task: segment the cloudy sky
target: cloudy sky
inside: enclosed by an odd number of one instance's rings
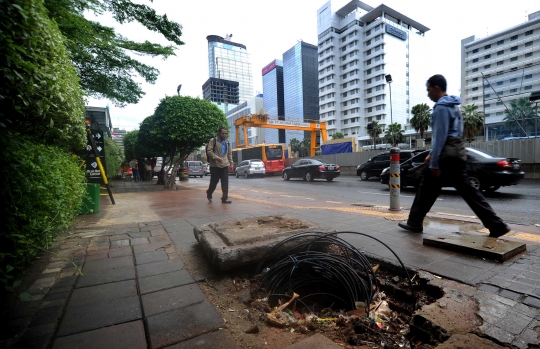
[[[152,114],[160,99],[167,95],[175,95],[178,84],[182,84],[181,95],[202,96],[202,85],[208,79],[207,45],[206,36],[233,34],[232,40],[245,45],[251,57],[255,93],[262,92],[261,68],[275,59],[281,59],[284,52],[301,40],[317,45],[317,11],[327,0],[275,0],[268,2],[257,0],[211,0],[199,1],[177,0],[137,0],[153,7],[160,14],[166,14],[170,19],[182,24],[184,45],[177,48],[176,57],[166,59],[139,57],[142,61],[159,69],[161,74],[154,86],[140,81],[146,94],[138,104],[119,108],[107,100],[90,99],[87,105],[103,107],[109,105],[113,126],[131,130],[136,128],[143,119]],[[449,82],[449,94],[459,94],[460,74],[460,40],[473,35],[484,37],[526,21],[527,14],[540,10],[540,3],[536,0],[515,0],[511,2],[498,2],[490,0],[460,0],[436,2],[432,0],[385,0],[385,4],[430,28],[425,37],[429,48],[425,54],[431,63],[426,67],[426,78],[437,73],[445,75]],[[88,15],[92,19],[113,27],[122,35],[134,40],[146,40],[167,44],[158,34],[150,32],[137,24],[119,25],[108,16],[95,17]],[[372,7],[380,5],[380,0],[365,0]]]

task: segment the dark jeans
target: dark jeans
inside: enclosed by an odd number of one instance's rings
[[[141,180],[139,172],[139,170],[135,169],[134,170],[133,168],[132,173],[133,180],[138,181],[140,181]]]
[[[479,190],[471,186],[469,182],[465,167],[466,163],[458,159],[441,159],[440,165],[441,175],[435,178],[428,169],[419,187],[409,214],[408,224],[412,226],[421,226],[424,219],[440,194],[442,185],[453,186],[488,230],[493,231],[505,231],[506,225],[496,214]]]
[[[217,184],[221,179],[221,184],[222,196],[221,200],[228,200],[228,184],[229,180],[228,169],[227,167],[222,168],[216,167],[210,167],[210,175],[211,175],[209,187],[207,191],[208,196],[211,197],[216,188]]]

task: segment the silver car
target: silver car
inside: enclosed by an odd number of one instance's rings
[[[192,176],[196,177],[198,176],[202,178],[205,173],[204,172],[203,163],[200,161],[185,161],[184,164],[183,168],[187,168],[188,170],[188,177]]]
[[[263,177],[265,174],[265,167],[263,161],[259,159],[254,159],[252,160],[244,160],[237,166],[235,170],[235,175],[237,179],[241,175],[247,178],[253,177],[255,175]]]

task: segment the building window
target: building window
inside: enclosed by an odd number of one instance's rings
[[[497,105],[501,105],[504,103],[501,101],[499,101],[495,104]]]
[[[369,30],[364,34],[367,36],[369,36],[371,34],[371,30]]]
[[[499,81],[495,84],[497,84],[497,86],[499,86],[503,85],[504,82],[503,81]]]
[[[525,56],[527,58],[532,56],[533,54],[531,51],[530,53],[526,53]]]
[[[497,40],[497,45],[501,45],[504,44],[504,40],[499,40],[498,42]]]
[[[476,58],[472,60],[473,63],[477,63],[478,62],[478,58]]]
[[[369,56],[371,54],[371,50],[367,50],[369,51],[366,51],[366,56]]]
[[[372,103],[372,98],[368,98],[367,101],[367,103]]]
[[[371,107],[367,109],[368,114],[370,112],[372,112],[373,108]]]
[[[504,61],[499,61],[498,63],[497,61],[497,66],[503,65]]]
[[[513,89],[512,90],[511,88],[510,93],[516,93],[517,91],[517,89],[515,88]]]
[[[474,78],[471,80],[474,82],[478,81],[478,77]]]
[[[503,115],[503,112],[497,112],[496,115],[499,116]],[[502,104],[502,103],[501,102],[501,104]]]
[[[497,54],[497,55],[501,55],[504,54],[504,50],[500,50],[502,51],[498,51]]]
[[[525,43],[525,47],[528,47],[533,45],[533,41],[532,41]]]
[[[525,32],[525,36],[528,36],[533,34],[533,30],[530,30]]]
[[[485,94],[485,98],[486,98],[490,97],[490,93],[486,93],[488,94]]]
[[[514,57],[510,58],[510,61],[513,62],[518,60],[518,57]]]
[[[368,94],[372,93],[372,89],[370,88],[366,90],[367,95]]]
[[[484,104],[484,108],[489,108],[490,106],[490,104]]]
[[[491,54],[487,54],[489,55],[485,55],[484,58],[485,59],[489,59],[491,56]]]
[[[490,64],[488,64],[484,66],[484,69],[489,69],[490,68]]]
[[[343,43],[346,41],[346,37],[343,37],[341,40],[342,44]]]
[[[485,113],[484,115],[485,117],[489,117],[491,115],[489,113]]]
[[[511,78],[510,81],[510,83],[516,82],[517,80],[517,78]]]
[[[484,50],[485,48],[486,50],[491,48],[491,44],[487,44],[489,45],[484,46]]]
[[[477,72],[478,70],[478,68],[474,68],[473,67],[472,72]]]
[[[478,100],[478,97],[476,96],[471,98],[473,99],[471,100]]]
[[[516,51],[518,48],[518,46],[513,46],[515,47],[511,47],[511,51]]]
[[[527,85],[529,86],[525,86],[524,89],[524,90],[528,90],[532,89],[532,85]]]
[[[371,64],[371,59],[367,60],[366,64],[369,65]]]
[[[532,78],[532,74],[527,74],[529,75],[525,75],[524,78],[525,79],[531,79]]]
[[[480,49],[475,49],[471,52],[473,53],[477,53],[479,50]]]
[[[510,38],[512,42],[513,41],[518,39],[518,35],[515,35]]]
[[[474,87],[473,89],[472,87],[472,91],[477,91],[478,89],[478,87]]]
[[[371,40],[368,40],[368,42],[367,40],[365,45],[368,46],[371,44]]]

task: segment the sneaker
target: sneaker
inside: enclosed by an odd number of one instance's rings
[[[405,230],[413,232],[417,232],[419,233],[423,232],[423,226],[412,226],[405,222],[400,222],[399,221],[398,226]]]
[[[490,230],[489,238],[490,237],[497,238],[502,236],[506,234],[511,231],[511,230],[509,226],[505,224],[504,228],[501,230]]]

